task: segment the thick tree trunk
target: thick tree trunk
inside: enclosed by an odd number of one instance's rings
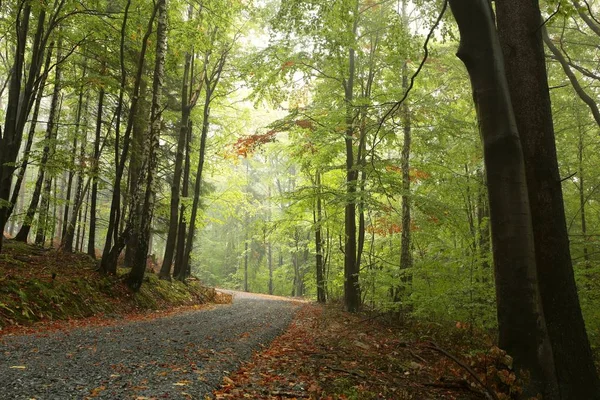
[[[484,154],[489,194],[496,286],[499,333],[499,345],[514,358],[514,366],[517,371],[526,371],[530,378],[525,382],[524,396],[534,396],[541,392],[545,399],[557,399],[556,378],[551,347],[546,329],[537,282],[533,235],[523,156],[505,75],[502,53],[498,39],[491,6],[487,0],[449,0],[462,37],[457,55],[465,63],[471,79],[474,100],[484,144]]]
[[[533,225],[533,231],[539,284],[543,307],[555,361],[561,399],[600,399],[600,383],[595,367],[580,307],[570,254],[569,243],[557,158],[543,42],[540,27],[542,19],[537,0],[517,0],[510,2],[497,2],[497,23],[504,56],[507,79],[523,150]]]
[[[23,157],[20,163],[19,171],[17,175],[17,179],[14,186],[11,201],[10,208],[7,212],[7,219],[12,214],[13,208],[19,199],[19,195],[21,192],[22,183],[25,178],[26,171],[28,166],[31,148],[35,137],[35,130],[37,126],[38,118],[46,80],[52,57],[51,51],[49,51],[46,57],[44,72],[41,77],[40,84],[38,89],[31,119]],[[21,196],[21,202],[25,199]]]
[[[20,118],[19,107],[24,108],[23,103],[26,99],[21,99],[22,80],[25,61],[25,56],[31,9],[31,2],[23,0],[19,3],[15,26],[16,30],[16,45],[14,49],[14,57],[8,95],[8,102],[5,116],[4,129],[0,131],[0,202],[8,202],[10,198],[14,168],[13,164],[16,159],[20,148],[22,137],[22,129],[19,125]],[[0,251],[1,253],[4,236],[4,229],[9,216],[9,208],[5,205],[0,208]],[[35,63],[33,59],[31,68],[34,68]],[[41,25],[43,30],[43,14]]]
[[[140,220],[142,211],[140,202],[134,205],[131,200],[135,198],[140,198],[138,191],[142,190],[143,186],[139,180],[144,176],[142,171],[144,158],[144,138],[148,130],[150,114],[151,103],[148,99],[151,94],[148,89],[147,79],[144,75],[140,83],[140,98],[132,129],[131,148],[131,154],[128,169],[128,187],[127,198],[130,207],[129,212],[132,213],[133,222],[133,226],[140,226]],[[135,257],[139,240],[139,232],[134,229],[126,247],[124,260],[125,266],[130,267],[135,264]],[[121,223],[125,222],[125,218],[121,218]]]

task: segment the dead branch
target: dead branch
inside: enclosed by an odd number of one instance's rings
[[[423,347],[436,351],[450,359],[469,373],[478,384],[484,389],[484,393],[488,399],[499,400],[497,394],[483,383],[472,368],[467,365],[456,357],[440,347],[434,342],[429,342],[429,345]]]

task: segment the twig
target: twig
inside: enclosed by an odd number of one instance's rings
[[[426,360],[422,357],[416,353],[411,349],[408,349],[408,350],[412,356],[421,361],[424,363],[427,363],[427,360]]]
[[[536,32],[546,24],[548,23],[550,19],[552,19],[555,15],[559,13],[561,5],[560,1],[557,8],[548,18],[545,19],[535,31]]]
[[[324,368],[334,371],[339,372],[341,372],[358,377],[364,379],[366,379],[366,377],[362,374],[358,372],[350,370],[348,370],[336,367],[324,366]]]
[[[560,181],[561,183],[567,180],[568,180],[578,174],[577,173],[576,171],[575,173],[573,173],[566,177],[561,179]]]
[[[399,109],[404,102],[408,96],[414,85],[414,81],[422,69],[429,56],[429,52],[428,45],[436,29],[444,15],[448,5],[448,1],[445,0],[443,4],[439,15],[434,24],[430,30],[427,36],[423,46],[424,52],[424,56],[419,65],[417,69],[413,74],[410,79],[410,83],[402,98],[393,105],[384,115],[381,119],[377,132],[381,129],[382,126],[385,122],[395,111]]]
[[[310,395],[302,393],[293,392],[287,391],[282,391],[274,390],[276,391],[263,390],[263,393],[268,395],[285,397],[294,398],[308,398],[311,396]]]
[[[475,380],[484,390],[484,393],[488,399],[499,400],[499,399],[496,393],[485,385],[471,368],[460,360],[440,347],[434,342],[429,342],[429,345],[423,347],[434,350],[444,355],[453,361],[469,373]]]

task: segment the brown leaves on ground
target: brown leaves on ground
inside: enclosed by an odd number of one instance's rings
[[[267,349],[254,355],[251,361],[243,365],[239,370],[223,380],[221,387],[213,393],[215,399],[395,399],[399,400],[410,399],[420,400],[435,399],[509,399],[507,395],[497,394],[496,390],[515,390],[514,374],[504,364],[511,363],[504,353],[496,348],[485,352],[474,352],[468,357],[464,356],[469,349],[458,344],[452,351],[460,355],[456,361],[447,356],[452,354],[431,342],[408,339],[416,336],[414,331],[383,323],[373,318],[341,312],[338,306],[322,306],[311,304],[301,308],[287,331],[276,339]]]

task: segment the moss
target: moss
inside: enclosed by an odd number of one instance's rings
[[[198,281],[192,281],[187,284],[176,281],[159,280],[156,274],[148,273],[140,291],[134,294],[122,283],[129,270],[119,269],[117,276],[110,277],[102,275],[95,271],[95,261],[83,254],[66,254],[50,250],[46,251],[35,247],[16,242],[8,241],[4,253],[0,255],[0,315],[0,327],[12,324],[29,324],[40,320],[81,318],[99,314],[121,314],[137,311],[169,309],[178,306],[200,304],[214,299],[214,290],[203,286]]]

